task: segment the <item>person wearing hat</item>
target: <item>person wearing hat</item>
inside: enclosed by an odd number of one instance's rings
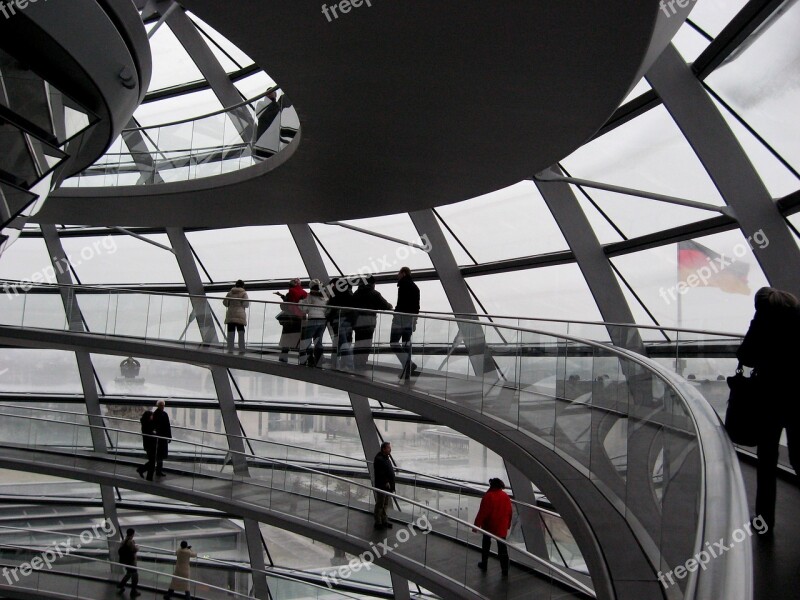
[[[481,501],[479,511],[473,524],[499,538],[505,539],[512,522],[512,506],[509,496],[504,492],[505,484],[500,478],[491,478],[489,482],[490,488],[484,495]],[[482,543],[482,560],[477,565],[483,571],[487,570],[492,537],[484,533]],[[507,576],[509,568],[509,557],[506,543],[498,543],[498,555],[503,576]]]
[[[183,591],[187,600],[190,598],[190,582],[188,581],[190,576],[190,559],[196,557],[196,552],[191,550],[191,547],[186,540],[180,542],[180,548],[176,550],[176,563],[174,569],[173,577],[167,592],[163,597],[169,600],[176,591]]]

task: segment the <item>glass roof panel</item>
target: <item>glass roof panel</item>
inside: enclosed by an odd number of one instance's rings
[[[569,247],[533,182],[525,181],[492,193],[454,204],[437,207],[437,211],[479,263],[564,250]]]
[[[715,38],[724,28],[746,4],[748,0],[698,0],[689,17],[705,31]]]
[[[357,231],[351,230],[335,225],[313,223],[311,228],[339,267],[347,274],[363,272],[377,273],[386,272],[397,272],[401,266],[408,266],[412,269],[431,268],[430,258],[424,250]],[[409,225],[410,221],[407,215],[395,215],[390,217],[382,217],[379,221],[369,220],[351,221],[355,225],[361,227],[361,221],[380,223],[380,228],[373,228],[379,233],[422,245],[419,234]]]
[[[55,282],[55,277],[49,275],[49,269],[53,267],[43,238],[20,238],[3,252],[0,262],[0,279],[21,280],[31,281],[36,273],[42,273],[47,275],[45,282]]]
[[[800,29],[800,3],[789,3],[779,18],[770,20],[768,27],[763,27],[748,39],[745,46],[707,78],[706,82],[713,89],[788,162],[796,169],[800,169],[800,120],[796,119],[797,107],[800,103],[800,87],[797,83],[797,66],[800,59],[800,38],[797,33]]]
[[[634,189],[658,193],[718,205],[725,204],[715,186],[690,146],[664,107],[658,106],[583,146],[562,162],[572,176]],[[644,209],[640,216],[645,219],[649,218]]]
[[[602,210],[628,238],[636,237],[678,226],[718,216],[719,213],[622,194],[591,188],[585,188],[586,192]],[[579,195],[579,191],[572,186],[575,193]],[[642,218],[646,212],[648,218]]]
[[[734,133],[768,189],[773,198],[780,198],[793,192],[800,188],[800,178],[796,175],[772,153],[725,107],[714,99],[721,113]]]
[[[193,60],[172,31],[167,25],[162,25],[150,39],[153,61],[153,68],[149,90],[153,91],[205,79]]]
[[[441,215],[439,215],[438,220],[449,247],[455,258],[458,265],[472,265],[478,263],[468,253],[462,241],[456,239],[456,238],[450,231],[450,224],[442,220]]]
[[[171,252],[150,244],[128,235],[108,235],[87,237],[66,237],[62,239],[62,245],[82,284],[171,283],[183,281],[177,262]],[[165,234],[143,236],[163,246],[171,247],[169,241]]]
[[[210,274],[213,281],[234,281],[238,279],[251,280],[286,279],[298,276],[305,279],[308,274],[299,252],[287,226],[271,226],[248,227],[208,231],[188,232],[187,237],[201,261]]]
[[[579,188],[576,188],[576,195],[581,206],[588,219],[593,230],[598,239],[601,244],[607,244],[623,240],[623,236],[615,229],[608,215],[604,216],[597,207],[588,199],[593,197],[583,193]]]
[[[577,264],[568,264],[483,276],[469,277],[467,281],[474,292],[481,300],[489,314],[505,316],[601,321],[599,311]]]
[[[263,93],[268,89],[274,86],[276,82],[265,72],[260,71],[233,83],[235,86],[244,97],[248,99]]]
[[[211,26],[205,22],[196,15],[188,11],[187,12],[190,18],[202,31],[224,50],[240,67],[239,68],[253,64],[253,60],[245,53],[228,40]],[[219,50],[214,46],[215,55]]]
[[[662,325],[740,333],[745,332],[752,316],[753,296],[756,290],[768,284],[740,230],[735,230],[693,240],[702,247],[682,245],[689,253],[681,256],[682,266],[679,271],[678,243],[613,258],[612,262],[632,286],[658,322]],[[712,265],[720,265],[713,259],[723,254],[728,267],[717,267],[718,273],[713,272]]]
[[[693,27],[685,22],[671,42],[673,44],[687,63],[693,62],[708,46],[711,43]]]
[[[161,99],[157,101],[145,103],[139,106],[133,116],[141,126],[148,127],[201,116],[221,110],[223,107],[211,89],[207,89],[170,98]]]

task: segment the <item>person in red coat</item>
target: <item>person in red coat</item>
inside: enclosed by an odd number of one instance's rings
[[[505,539],[512,522],[512,505],[509,497],[504,491],[505,485],[503,481],[498,478],[493,478],[489,480],[490,487],[481,500],[479,511],[474,521],[474,525],[500,538]],[[482,559],[477,566],[482,570],[486,572],[492,538],[484,533],[482,543]],[[498,555],[501,565],[502,575],[507,576],[509,567],[509,557],[506,543],[498,543]]]

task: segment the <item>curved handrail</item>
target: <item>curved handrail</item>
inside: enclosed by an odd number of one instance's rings
[[[264,92],[253,97],[226,108],[219,109],[210,113],[188,118],[165,123],[127,128],[122,129],[123,132],[140,131],[149,129],[160,128],[192,122],[209,117],[227,113],[231,111],[251,104],[265,97],[270,93],[280,90],[281,86],[275,85]]]
[[[308,452],[310,448],[281,442],[260,439],[247,436],[185,427],[171,424],[171,431],[181,430],[199,434],[209,434],[232,439],[240,439],[246,444],[254,442],[260,445],[275,446]],[[395,473],[408,473],[420,479],[428,479],[459,488],[464,488],[480,497],[486,490],[471,486],[474,482],[458,480],[420,472],[405,468],[395,467]],[[365,465],[365,473],[369,475],[368,466],[375,462],[364,458],[358,458],[336,453],[314,449],[314,454],[330,456]],[[510,497],[512,504],[537,511],[554,517],[562,518],[557,512]],[[25,410],[68,415],[83,418],[88,418],[89,414],[66,411],[59,409],[24,406]],[[119,421],[126,421],[137,426],[141,423],[135,419],[105,414],[101,418]],[[0,402],[0,408],[21,408],[17,405],[8,404]],[[328,466],[348,467],[346,465],[335,465],[327,462]],[[325,466],[324,461],[313,461],[319,464]],[[184,441],[173,437],[172,441],[182,442]],[[221,452],[228,452],[228,450],[219,448]],[[300,462],[293,461],[291,463],[300,464]]]
[[[248,599],[250,596],[211,584],[193,579],[165,573],[152,569],[142,567],[137,564],[136,570],[160,577],[172,579],[173,578],[181,580],[195,586],[199,584],[207,588],[212,589],[226,595]],[[127,568],[127,565],[114,561],[88,556],[83,554],[70,553],[69,556],[84,561],[105,564],[111,567]],[[10,548],[16,550],[31,551],[30,547],[18,545],[0,543],[0,548]],[[59,573],[68,576],[73,574],[67,573]],[[49,548],[43,547],[42,552],[46,551]],[[13,589],[15,584],[9,585]]]
[[[195,564],[207,562],[233,568],[299,583],[331,593],[331,588],[304,579],[293,577],[283,571],[255,569],[242,563],[234,562],[197,555]],[[66,538],[76,537],[68,533],[32,527],[25,528],[0,525],[0,530],[5,530],[42,533],[59,536]],[[154,554],[166,557],[174,557],[175,553],[158,547],[141,544],[137,544],[140,550],[144,549]],[[358,600],[359,597],[343,591],[334,592],[347,598]],[[177,577],[190,582],[203,583],[196,580]],[[23,549],[33,549],[29,546],[18,545],[17,547]],[[108,561],[113,565],[119,564]],[[1,548],[5,544],[0,544]]]
[[[516,553],[554,573],[576,588],[592,597],[596,597],[593,589],[562,568],[526,550],[512,546],[504,539],[490,532],[440,510],[397,494],[337,475],[318,470],[307,466],[278,459],[254,456],[231,449],[224,449],[225,453],[232,456],[236,455],[245,461],[252,461],[289,467],[312,474],[333,479],[366,490],[372,494],[379,493],[399,501],[407,503],[429,513],[434,513],[440,518],[453,522],[458,526],[476,531],[497,541],[497,543],[506,545]],[[110,432],[142,438],[142,434],[121,429],[91,424],[60,422],[59,424],[100,431],[106,434]],[[53,423],[51,419],[0,412],[0,416]],[[202,449],[204,448],[218,452],[223,449],[185,440],[180,443]],[[232,479],[210,472],[204,472],[201,477],[231,482]],[[273,489],[251,478],[244,482],[255,487]],[[152,435],[157,439],[168,439],[160,436]],[[237,475],[237,481],[242,482],[242,477]],[[22,410],[28,407],[14,407]]]
[[[512,321],[554,323],[588,325],[600,327],[610,327],[631,328],[658,331],[672,331],[680,333],[691,333],[740,339],[744,337],[744,333],[718,331],[689,328],[632,323],[597,321],[574,319],[564,319],[537,317],[529,317],[517,315],[503,315],[480,313],[466,313],[420,310],[419,316],[427,316],[457,319],[466,319],[474,323],[476,319],[507,319]],[[99,291],[116,291],[121,292],[196,298],[214,298],[218,296],[206,295],[193,295],[181,292],[168,292],[134,287],[81,284],[50,284],[25,282],[26,287],[45,289],[49,288],[54,289],[64,288],[83,289],[94,292]],[[22,281],[4,279],[0,278],[0,283],[4,283],[20,285]],[[289,283],[287,279],[273,278],[263,282]],[[487,326],[512,327],[504,323],[483,323]],[[392,311],[372,311],[368,309],[357,309],[361,311],[380,313],[385,312],[393,314]],[[275,301],[251,300],[251,302],[263,302],[280,303]]]
[[[596,341],[583,339],[576,336],[510,325],[481,323],[474,318],[466,319],[447,317],[430,317],[423,315],[407,315],[420,319],[422,323],[435,322],[455,325],[461,333],[465,332],[474,338],[472,343],[478,343],[478,358],[491,358],[493,350],[491,343],[483,343],[487,340],[481,336],[495,330],[509,332],[509,338],[513,342],[503,342],[504,347],[519,345],[518,339],[534,339],[553,340],[544,342],[545,356],[567,355],[571,347],[586,349],[586,353],[578,356],[598,357],[601,361],[606,357],[619,361],[622,369],[619,374],[619,380],[610,383],[625,385],[624,394],[630,394],[631,405],[629,411],[627,395],[619,403],[615,397],[607,400],[607,406],[593,402],[593,406],[578,402],[578,398],[560,398],[561,402],[571,403],[576,402],[573,406],[579,407],[583,405],[588,408],[600,410],[613,419],[625,419],[630,416],[654,426],[653,431],[660,428],[665,431],[673,431],[693,438],[701,432],[697,429],[698,417],[693,415],[690,419],[684,419],[677,413],[673,415],[670,408],[664,404],[656,416],[660,418],[654,421],[649,413],[656,414],[657,411],[648,411],[645,405],[640,405],[639,401],[653,397],[653,390],[636,386],[643,381],[635,375],[640,372],[645,378],[644,382],[651,386],[650,378],[661,381],[672,396],[664,396],[660,402],[672,401],[694,415],[694,408],[687,398],[688,392],[675,384],[673,378],[664,378],[664,370],[655,363],[643,356]],[[562,447],[543,437],[536,427],[514,421],[514,424],[524,433],[543,442],[563,459],[572,464],[587,476],[592,477],[592,466],[583,462],[582,456],[574,456],[570,454],[571,447]],[[648,535],[647,539],[641,540],[651,562],[658,569],[662,564],[663,558],[659,544],[659,536],[652,537]],[[196,296],[181,294],[187,303],[204,310],[210,310],[211,304],[221,301],[222,297]],[[493,390],[512,389],[516,385],[530,385],[534,381],[505,381],[505,377],[492,373]],[[715,431],[713,420],[703,420],[703,434],[725,439],[717,419]],[[702,470],[713,467],[715,463],[707,453],[701,453],[698,468]],[[704,529],[713,529],[713,524],[692,520],[691,525],[697,535],[701,535]],[[614,487],[601,488],[608,498],[624,504],[624,497],[617,494]],[[484,377],[472,363],[476,370],[478,387],[473,392],[485,394]],[[634,528],[639,527],[637,536],[646,535],[646,531],[636,524],[638,515],[630,513],[626,517]],[[251,300],[251,305],[263,305],[266,314],[266,306],[281,306],[279,302],[259,300]],[[365,310],[361,312],[378,314],[393,318],[399,313]],[[661,527],[661,522],[645,513],[641,516],[652,519],[649,525]],[[162,293],[144,293],[140,290],[135,290],[131,293],[147,296],[158,296]],[[719,477],[724,477],[729,482],[736,478],[730,473],[720,473]],[[460,376],[456,373],[445,371],[440,373],[447,378]],[[603,485],[616,485],[616,479],[598,482]],[[703,477],[696,478],[696,484],[700,486],[707,485]],[[723,454],[725,450],[724,445],[717,444],[718,454]],[[442,396],[434,385],[430,394]],[[460,377],[468,384],[472,376],[468,375]],[[482,400],[477,409],[480,413],[484,411]],[[621,455],[623,459],[628,459],[627,448]],[[72,289],[73,296],[80,295],[80,290]],[[435,377],[425,380],[432,384],[436,383]],[[487,415],[494,418],[490,404]],[[458,387],[456,386],[453,393],[458,397]],[[703,497],[698,495],[696,502],[703,501]],[[424,392],[425,386],[415,386]],[[508,356],[517,356],[513,350]],[[108,289],[101,289],[102,293],[108,293]],[[730,487],[733,483],[722,483]],[[711,518],[707,513],[703,519]],[[616,393],[616,387],[610,391]],[[674,555],[671,560],[678,560]],[[425,328],[421,330],[424,337]],[[482,337],[475,342],[478,335]],[[522,417],[520,412],[516,418]],[[563,345],[564,351],[559,350]],[[713,440],[709,445],[714,446]],[[689,537],[684,538],[688,543]],[[197,345],[193,341],[193,348]],[[175,293],[169,296],[176,297]],[[593,388],[596,392],[601,390]],[[620,474],[611,472],[616,476]],[[609,461],[614,457],[609,456]],[[600,468],[605,468],[601,463]],[[549,433],[550,438],[554,434]],[[93,291],[98,292],[96,287]],[[517,371],[516,376],[520,376]]]

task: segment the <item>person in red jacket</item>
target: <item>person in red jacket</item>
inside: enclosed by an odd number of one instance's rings
[[[500,538],[505,539],[512,522],[512,505],[509,497],[504,491],[505,485],[503,481],[498,478],[493,478],[489,480],[490,487],[481,500],[479,511],[474,521],[474,525]],[[492,538],[484,533],[482,543],[482,560],[477,565],[482,571],[486,571],[489,557]],[[506,544],[498,542],[498,555],[503,576],[508,575],[509,563],[509,557]]]

